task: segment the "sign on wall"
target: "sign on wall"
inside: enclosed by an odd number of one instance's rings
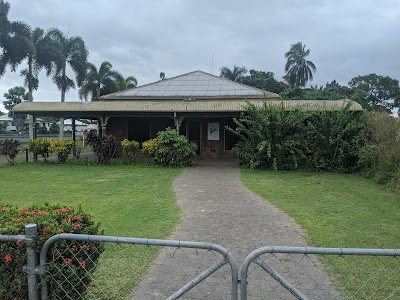
[[[220,126],[219,122],[209,122],[208,125],[208,140],[219,140],[219,131]]]

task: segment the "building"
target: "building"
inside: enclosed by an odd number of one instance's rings
[[[236,142],[235,137],[226,130],[226,126],[233,126],[233,117],[238,117],[244,110],[246,100],[260,107],[265,100],[277,105],[283,105],[288,111],[300,106],[308,110],[339,110],[350,102],[346,100],[332,101],[321,101],[281,100],[279,95],[218,77],[202,71],[196,71],[153,83],[103,96],[96,101],[88,102],[27,102],[19,104],[14,108],[14,112],[18,112],[31,114],[35,117],[42,116],[47,116],[98,120],[101,134],[111,134],[115,136],[118,142],[124,139],[135,140],[142,142],[156,136],[157,132],[168,127],[173,127],[181,134],[185,135],[189,140],[198,144],[198,153],[201,158],[224,158],[233,156],[232,148]],[[357,103],[351,101],[350,110],[362,110],[361,106]]]
[[[13,118],[8,116],[8,114],[5,114],[0,116],[0,123],[1,123],[6,126],[6,132],[17,132],[17,128],[13,125]],[[50,124],[43,120],[39,118],[37,118],[36,121],[37,126],[44,127],[48,130],[50,126]],[[26,119],[25,124],[27,128],[29,126],[28,119]]]

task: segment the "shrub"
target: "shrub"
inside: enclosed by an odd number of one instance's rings
[[[49,140],[50,144],[49,145],[48,151],[51,153],[56,152],[58,160],[60,163],[64,163],[67,159],[74,145],[74,141],[56,140]]]
[[[17,140],[10,139],[6,139],[2,141],[0,141],[0,153],[6,156],[6,157],[8,161],[11,165],[14,165],[15,161],[15,159],[19,151],[18,148],[20,146],[20,142]]]
[[[111,159],[114,155],[116,150],[116,143],[115,138],[111,135],[105,135],[101,137],[97,133],[93,132],[89,132],[86,137],[87,144],[90,146],[96,157],[98,162],[101,164],[109,164]]]
[[[61,233],[100,234],[99,224],[94,223],[89,214],[83,212],[80,208],[76,210],[69,207],[63,207],[52,205],[33,206],[19,210],[15,207],[4,204],[0,206],[0,234],[24,234],[24,226],[30,223],[36,223],[38,227],[38,237],[36,241],[36,249],[37,255],[46,240],[52,236]],[[53,298],[62,299],[66,298],[73,299],[78,299],[84,294],[91,281],[91,277],[86,275],[95,270],[99,256],[103,250],[103,245],[95,242],[86,242],[78,246],[76,241],[62,241],[57,244],[57,249],[51,248],[48,252],[48,260],[52,262],[49,267],[50,276],[48,280],[49,284],[49,291]],[[22,267],[26,262],[26,250],[24,246],[24,242],[21,240],[16,242],[0,243],[0,252],[3,256],[0,260],[0,268],[2,272],[0,279],[0,299],[25,299],[27,294],[26,273],[22,272]],[[72,285],[64,278],[73,278],[79,276],[80,280]]]
[[[121,142],[122,152],[122,157],[124,161],[125,162],[127,162],[131,163],[136,161],[136,154],[138,150],[140,147],[140,143],[136,141],[130,141],[126,139],[125,139]]]
[[[48,139],[43,138],[39,138],[37,139],[36,139],[29,141],[28,146],[28,150],[34,154],[35,155],[41,155],[44,159],[46,162],[48,157],[49,152],[50,140]]]
[[[142,144],[142,151],[147,152],[152,156],[154,157],[159,146],[158,141],[157,139],[149,139],[151,140],[144,141]]]
[[[379,113],[375,112],[370,114],[366,123],[366,128],[362,131],[362,136],[365,142],[365,146],[360,150],[360,160],[359,164],[363,175],[374,180],[379,183],[387,184],[393,189],[399,191],[398,186],[400,186],[400,124],[399,120],[385,113]]]
[[[164,131],[160,131],[155,139],[147,141],[143,143],[143,150],[148,152],[153,158],[156,163],[160,165],[177,166],[187,166],[192,164],[192,158],[196,155],[197,145],[194,143],[188,141],[185,136],[179,135],[174,129],[168,128]]]
[[[258,108],[254,105],[248,102],[246,107],[247,111],[241,114],[240,118],[234,118],[235,128],[226,128],[241,139],[234,148],[241,166],[252,168],[264,168],[288,170],[301,169],[313,171],[334,171],[345,172],[354,171],[357,166],[359,150],[362,144],[360,133],[364,125],[364,119],[362,113],[349,111],[347,106],[339,111],[321,111],[313,112],[297,109],[286,111],[283,105],[275,106],[265,101],[262,107]]]

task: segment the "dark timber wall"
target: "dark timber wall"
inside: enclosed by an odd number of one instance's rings
[[[147,118],[111,117],[107,124],[106,135],[112,135],[116,138],[117,146],[116,156],[119,157],[122,155],[120,143],[123,139],[136,140],[141,142],[155,137],[157,132],[164,129],[168,126],[174,128],[174,123],[172,118]],[[200,157],[204,159],[214,158],[212,159],[234,158],[235,156],[232,150],[225,150],[225,125],[226,121],[222,118],[200,118],[195,121],[200,127]],[[219,123],[219,140],[208,140],[208,124],[209,122]],[[189,138],[194,138],[190,134],[189,129],[194,125],[185,125],[194,122],[187,118],[181,125],[180,133],[185,135]]]

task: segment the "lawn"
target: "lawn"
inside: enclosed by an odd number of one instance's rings
[[[400,196],[387,191],[384,186],[380,186],[358,175],[275,171],[241,170],[241,180],[248,188],[273,204],[294,218],[297,223],[307,232],[306,238],[309,245],[324,247],[394,248],[400,248]],[[346,260],[341,261],[332,257],[323,260],[327,267],[338,280],[340,284],[346,285],[349,292],[359,289],[355,280],[350,281],[348,277],[341,277],[343,270],[347,268],[349,276],[353,276],[361,281],[369,277],[375,270],[358,266],[352,270],[346,265]],[[400,269],[399,258],[386,265],[386,269]],[[389,289],[399,286],[396,280],[400,280],[399,271],[393,286],[385,286]],[[375,284],[369,283],[367,287],[375,286]],[[376,286],[383,282],[377,280]],[[377,293],[376,299],[381,299]],[[385,274],[381,274],[383,279]]]
[[[21,208],[34,204],[45,203],[66,205],[76,207],[81,205],[83,210],[90,213],[96,221],[101,222],[101,227],[106,235],[153,238],[162,239],[168,237],[180,219],[181,213],[176,201],[171,182],[184,170],[179,168],[168,168],[122,165],[105,166],[46,163],[19,163],[14,166],[0,165],[0,203],[4,202],[16,205]],[[103,288],[108,297],[115,298],[114,291],[120,295],[129,291],[152,262],[157,251],[156,247],[145,252],[138,247],[123,246],[119,245],[106,248],[97,271],[97,278],[103,287],[110,283],[112,289]]]

